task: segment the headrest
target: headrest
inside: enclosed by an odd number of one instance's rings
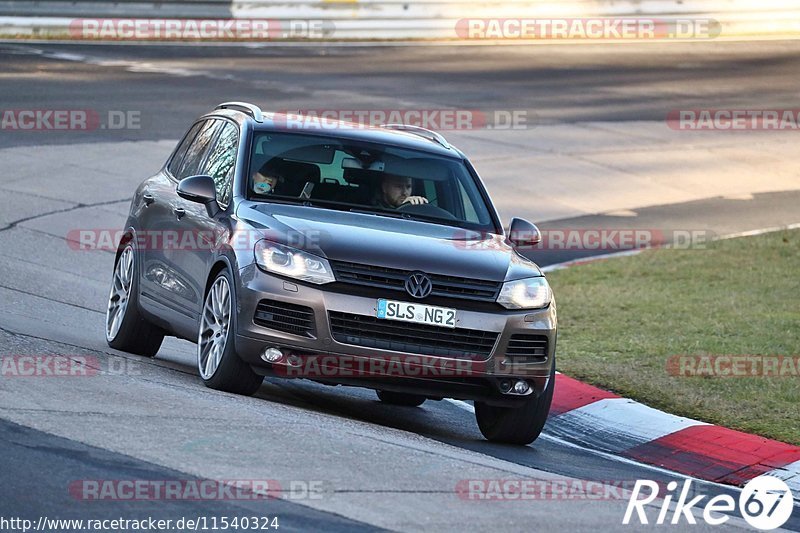
[[[273,158],[260,167],[259,173],[264,174],[276,175],[285,180],[292,181],[299,180],[319,182],[320,176],[320,170],[318,166],[314,164],[294,161],[289,161],[278,158]]]
[[[345,168],[343,172],[344,179],[349,183],[365,184],[363,183],[374,184],[379,183],[387,175],[410,177],[417,180],[448,181],[451,177],[451,172],[446,163],[436,159],[418,158],[410,159],[394,159],[386,161],[384,171],[379,171],[364,169]]]
[[[349,183],[362,185],[363,184],[370,184],[379,183],[385,173],[377,171],[365,169],[359,169],[345,168],[343,171],[343,177],[345,181]]]

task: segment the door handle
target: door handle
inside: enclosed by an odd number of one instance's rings
[[[181,218],[185,215],[185,209],[184,209],[180,207],[174,207],[173,212],[179,220]]]
[[[151,204],[155,202],[155,198],[152,194],[148,193],[144,193],[142,197],[144,201],[145,207],[147,207],[151,205]]]

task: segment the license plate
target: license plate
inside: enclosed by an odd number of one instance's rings
[[[404,302],[383,299],[379,299],[377,303],[377,318],[433,325],[451,328],[456,328],[456,309]]]

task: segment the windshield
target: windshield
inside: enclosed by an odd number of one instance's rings
[[[351,140],[309,135],[267,132],[254,134],[247,188],[249,199],[257,201],[300,203],[322,208],[374,213],[380,215],[406,218],[487,231],[495,230],[489,209],[473,177],[461,160],[446,158],[424,152]]]

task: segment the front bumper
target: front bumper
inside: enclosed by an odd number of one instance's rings
[[[543,310],[509,311],[498,305],[474,305],[468,301],[454,301],[450,306],[458,309],[457,328],[494,332],[497,338],[488,355],[450,356],[403,352],[338,342],[334,337],[328,312],[336,312],[375,317],[378,297],[326,290],[326,286],[309,286],[265,273],[252,264],[241,269],[237,277],[237,316],[236,349],[239,356],[261,374],[290,378],[306,378],[325,383],[356,386],[425,395],[431,398],[454,398],[483,401],[498,405],[517,405],[533,394],[538,396],[554,376],[557,322],[555,304]],[[265,327],[255,323],[256,308],[263,299],[310,308],[313,312],[311,333],[299,335]],[[540,336],[547,339],[545,355],[522,361],[507,354],[511,337],[519,334]],[[261,357],[267,347],[277,347],[287,356],[276,363],[265,362]],[[521,378],[531,387],[523,395],[505,390]],[[408,301],[410,296],[386,290],[379,297]]]

